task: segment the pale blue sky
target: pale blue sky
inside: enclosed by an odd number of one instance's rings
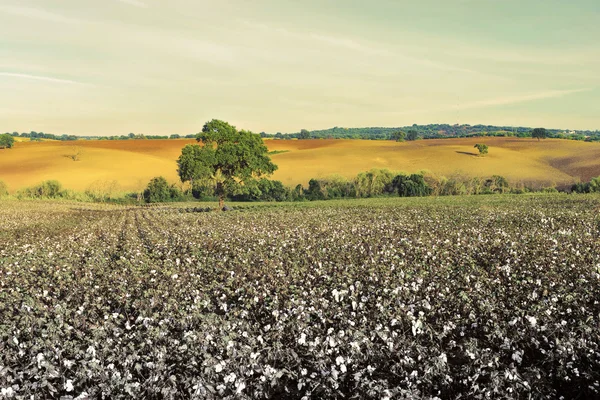
[[[301,0],[221,0],[0,0],[0,130],[84,134],[125,134],[131,132],[153,134],[196,133],[208,119],[219,118],[253,131],[284,132],[333,127],[399,126],[417,123],[475,123],[600,130],[600,3],[596,0],[419,0]]]

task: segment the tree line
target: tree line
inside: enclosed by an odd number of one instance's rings
[[[434,124],[422,125],[414,124],[409,126],[399,127],[379,127],[349,128],[337,127],[321,130],[312,130],[302,129],[298,132],[286,133],[272,133],[262,132],[258,134],[264,139],[351,139],[408,141],[422,139],[459,138],[476,137],[507,137],[530,138],[554,138],[585,141],[600,141],[600,131],[583,130],[571,131],[556,129],[500,126],[489,125],[447,124]],[[139,133],[130,133],[126,135],[84,136],[62,134],[62,135],[33,131],[28,133],[22,133],[14,132],[5,134],[15,137],[30,138],[31,140],[48,139],[65,141],[76,140],[143,140],[195,138],[197,134],[186,134],[154,135]]]

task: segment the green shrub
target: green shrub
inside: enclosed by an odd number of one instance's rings
[[[35,186],[26,188],[20,191],[19,194],[20,197],[37,198],[57,198],[62,197],[65,193],[59,181],[53,180],[47,180]]]
[[[429,196],[432,190],[429,186],[425,181],[423,175],[417,174],[413,174],[409,176],[400,174],[393,179],[392,184],[395,189],[400,197],[414,197]]]
[[[397,174],[387,169],[371,169],[371,170],[364,172],[358,174],[355,181],[356,193],[356,197],[373,197],[381,195],[385,193],[394,193],[392,182]]]
[[[8,187],[4,181],[0,181],[0,197],[3,197],[8,195],[9,194],[8,189]]]
[[[161,176],[162,177],[156,177],[151,179],[143,193],[144,200],[148,203],[156,203],[176,201],[180,201],[184,199],[184,196],[181,190],[175,185],[170,185],[165,178]]]
[[[151,179],[143,193],[144,199],[148,203],[153,203],[166,202],[170,201],[171,197],[171,193],[169,184],[165,178],[161,176],[162,177],[156,177]]]
[[[14,144],[14,137],[9,134],[1,134],[0,137],[0,149],[7,148],[12,148]]]

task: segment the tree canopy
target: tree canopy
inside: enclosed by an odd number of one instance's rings
[[[244,184],[255,178],[273,173],[277,168],[268,155],[268,150],[259,134],[243,130],[239,131],[233,126],[226,122],[219,120],[211,120],[204,125],[202,132],[197,135],[196,140],[203,145],[189,145],[185,146],[178,160],[178,172],[182,182],[209,181],[215,183],[215,192],[219,199],[219,208],[223,207],[225,197],[232,192],[237,185]]]
[[[540,139],[545,139],[547,136],[547,132],[545,128],[536,128],[534,129],[533,129],[531,134],[532,136],[532,138],[537,138],[539,142]]]
[[[477,148],[481,156],[488,154],[488,146],[485,144],[475,144],[475,146],[473,147]]]
[[[300,139],[310,139],[311,135],[309,131],[305,129],[302,129],[298,137]]]
[[[399,142],[400,142],[404,141],[406,137],[406,133],[403,131],[396,131],[391,134],[391,138],[396,141]]]
[[[0,148],[12,148],[14,143],[14,137],[9,134],[1,134],[0,137]]]
[[[409,130],[406,137],[407,140],[412,141],[417,140],[419,136],[418,131],[417,131],[413,129],[411,130]]]

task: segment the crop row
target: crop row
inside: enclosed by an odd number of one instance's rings
[[[470,205],[425,201],[361,207],[347,203],[325,207],[279,207],[240,213],[187,213],[149,208],[77,210],[64,206],[2,210],[0,242],[0,388],[4,397],[79,398],[495,398],[599,397],[600,390],[600,223],[598,198],[541,196]]]

